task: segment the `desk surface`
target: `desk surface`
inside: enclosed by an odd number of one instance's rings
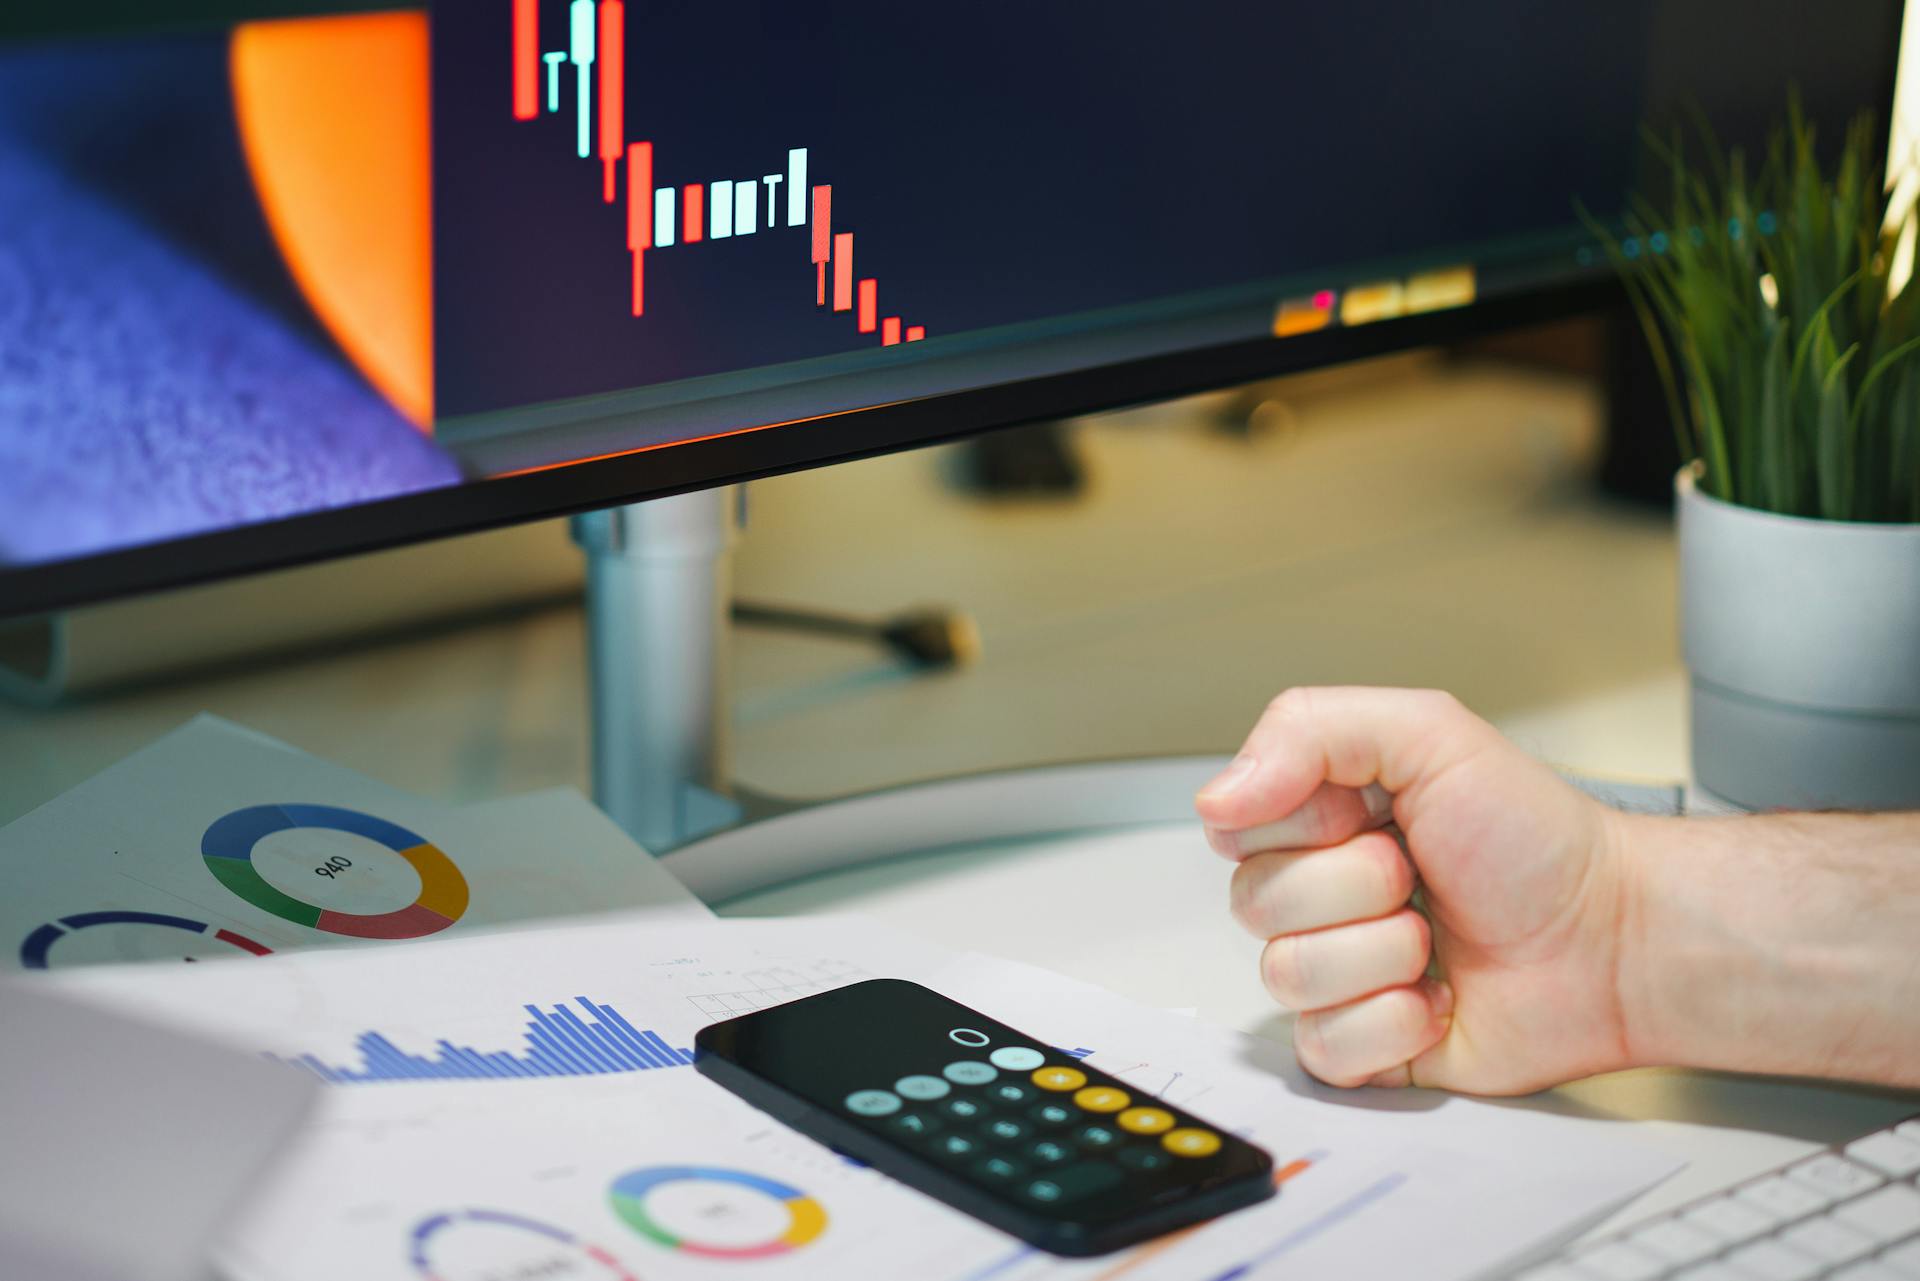
[[[962,770],[1111,755],[1231,751],[1266,698],[1286,684],[1338,681],[1449,687],[1543,757],[1592,773],[1670,779],[1684,773],[1684,685],[1675,654],[1671,531],[1665,522],[1594,500],[1582,485],[1599,417],[1588,389],[1569,380],[1411,358],[1289,383],[1265,420],[1286,426],[1242,441],[1204,428],[1222,398],[1109,416],[1081,430],[1093,486],[1077,504],[987,504],[960,498],[941,482],[951,455],[936,449],[758,483],[737,577],[744,596],[879,613],[935,598],[964,606],[981,622],[987,656],[964,673],[914,678],[851,646],[756,632],[735,637],[737,773],[765,791],[823,795]],[[581,619],[568,610],[41,712],[0,707],[0,822],[27,811],[198,711],[209,709],[421,794],[462,801],[586,779]],[[938,941],[1015,956],[1249,1031],[1285,1036],[1286,1026],[1256,981],[1256,947],[1225,916],[1225,867],[1185,824],[912,856],[780,888],[728,906],[730,913],[861,911]],[[1622,1213],[1636,1216],[1920,1108],[1920,1097],[1676,1072],[1638,1072],[1582,1083],[1520,1104],[1617,1114],[1695,1165]]]

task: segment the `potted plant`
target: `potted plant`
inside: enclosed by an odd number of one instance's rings
[[[1706,166],[1697,169],[1683,154],[1678,137],[1649,142],[1670,185],[1663,210],[1637,200],[1621,234],[1601,235],[1647,333],[1687,460],[1677,480],[1683,651],[1691,676],[1692,762],[1696,785],[1743,808],[1920,808],[1920,361],[1920,285],[1908,284],[1916,219],[1910,201],[1897,208],[1884,183],[1871,120],[1856,121],[1834,161],[1823,168],[1812,129],[1795,105],[1757,169],[1705,139]]]

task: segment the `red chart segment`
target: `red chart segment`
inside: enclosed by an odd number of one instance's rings
[[[417,903],[389,913],[364,915],[324,910],[319,915],[314,927],[328,933],[371,939],[394,940],[415,938],[438,932],[453,924],[455,918]]]
[[[513,73],[512,98],[514,119],[529,120],[537,117],[539,110],[538,92],[539,88],[540,52],[538,45],[538,0],[513,0]]]

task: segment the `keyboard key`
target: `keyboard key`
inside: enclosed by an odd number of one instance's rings
[[[1674,1275],[1670,1281],[1750,1281],[1748,1278],[1719,1262],[1706,1262]]]
[[[1877,1186],[1884,1180],[1872,1170],[1829,1151],[1786,1170],[1787,1177],[1835,1199],[1845,1199]]]
[[[1915,1118],[1901,1123],[1895,1127],[1895,1133],[1914,1142],[1920,1142],[1920,1118]]]
[[[1019,1121],[1009,1118],[998,1118],[986,1126],[986,1133],[994,1140],[1005,1142],[1014,1142],[1026,1138],[1031,1132],[1030,1127]]]
[[[1829,1266],[1854,1261],[1872,1252],[1878,1243],[1872,1238],[1827,1216],[1817,1216],[1785,1229],[1779,1235],[1780,1240],[1795,1249],[1821,1260]]]
[[[1920,1239],[1903,1243],[1887,1250],[1880,1255],[1878,1262],[1909,1279],[1920,1278]]]
[[[1736,1199],[1782,1222],[1800,1218],[1825,1208],[1837,1198],[1776,1175],[1741,1188],[1735,1194]]]
[[[1727,1256],[1727,1263],[1737,1271],[1760,1281],[1810,1281],[1824,1269],[1820,1261],[1773,1240],[1761,1240],[1742,1247]]]
[[[1920,1138],[1909,1139],[1896,1132],[1880,1132],[1856,1141],[1845,1148],[1847,1155],[1893,1178],[1905,1178],[1920,1171]]]
[[[1876,1261],[1868,1260],[1851,1265],[1832,1275],[1830,1281],[1907,1281],[1900,1274],[1892,1271]]]
[[[1576,1256],[1573,1261],[1580,1273],[1609,1281],[1653,1281],[1665,1272],[1667,1265],[1661,1258],[1624,1241],[1615,1241]]]
[[[1687,1211],[1680,1216],[1682,1221],[1720,1237],[1724,1242],[1737,1243],[1762,1235],[1774,1226],[1774,1219],[1749,1205],[1729,1197],[1722,1197]]]
[[[1880,1267],[1893,1269],[1910,1280],[1914,1277],[1920,1277],[1920,1241],[1905,1241],[1880,1256]]]
[[[1640,1229],[1627,1237],[1631,1243],[1665,1260],[1671,1265],[1694,1263],[1718,1252],[1724,1244],[1720,1238],[1678,1219],[1667,1219]]]
[[[1920,1193],[1907,1185],[1888,1186],[1836,1208],[1832,1216],[1885,1244],[1920,1232]]]

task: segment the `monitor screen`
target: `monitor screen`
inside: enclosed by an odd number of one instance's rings
[[[1514,301],[1584,297],[1607,275],[1576,212],[1617,213],[1641,163],[1640,128],[1696,107],[1727,137],[1754,140],[1783,112],[1790,83],[1823,123],[1890,102],[1897,0],[1819,9],[1785,0],[1549,6],[1514,0],[1369,12],[1348,6],[979,4],[957,13],[861,0],[663,6],[635,0],[443,0],[422,11],[275,19],[165,34],[90,34],[0,46],[0,615],[696,487],[1382,350],[1515,314]]]

